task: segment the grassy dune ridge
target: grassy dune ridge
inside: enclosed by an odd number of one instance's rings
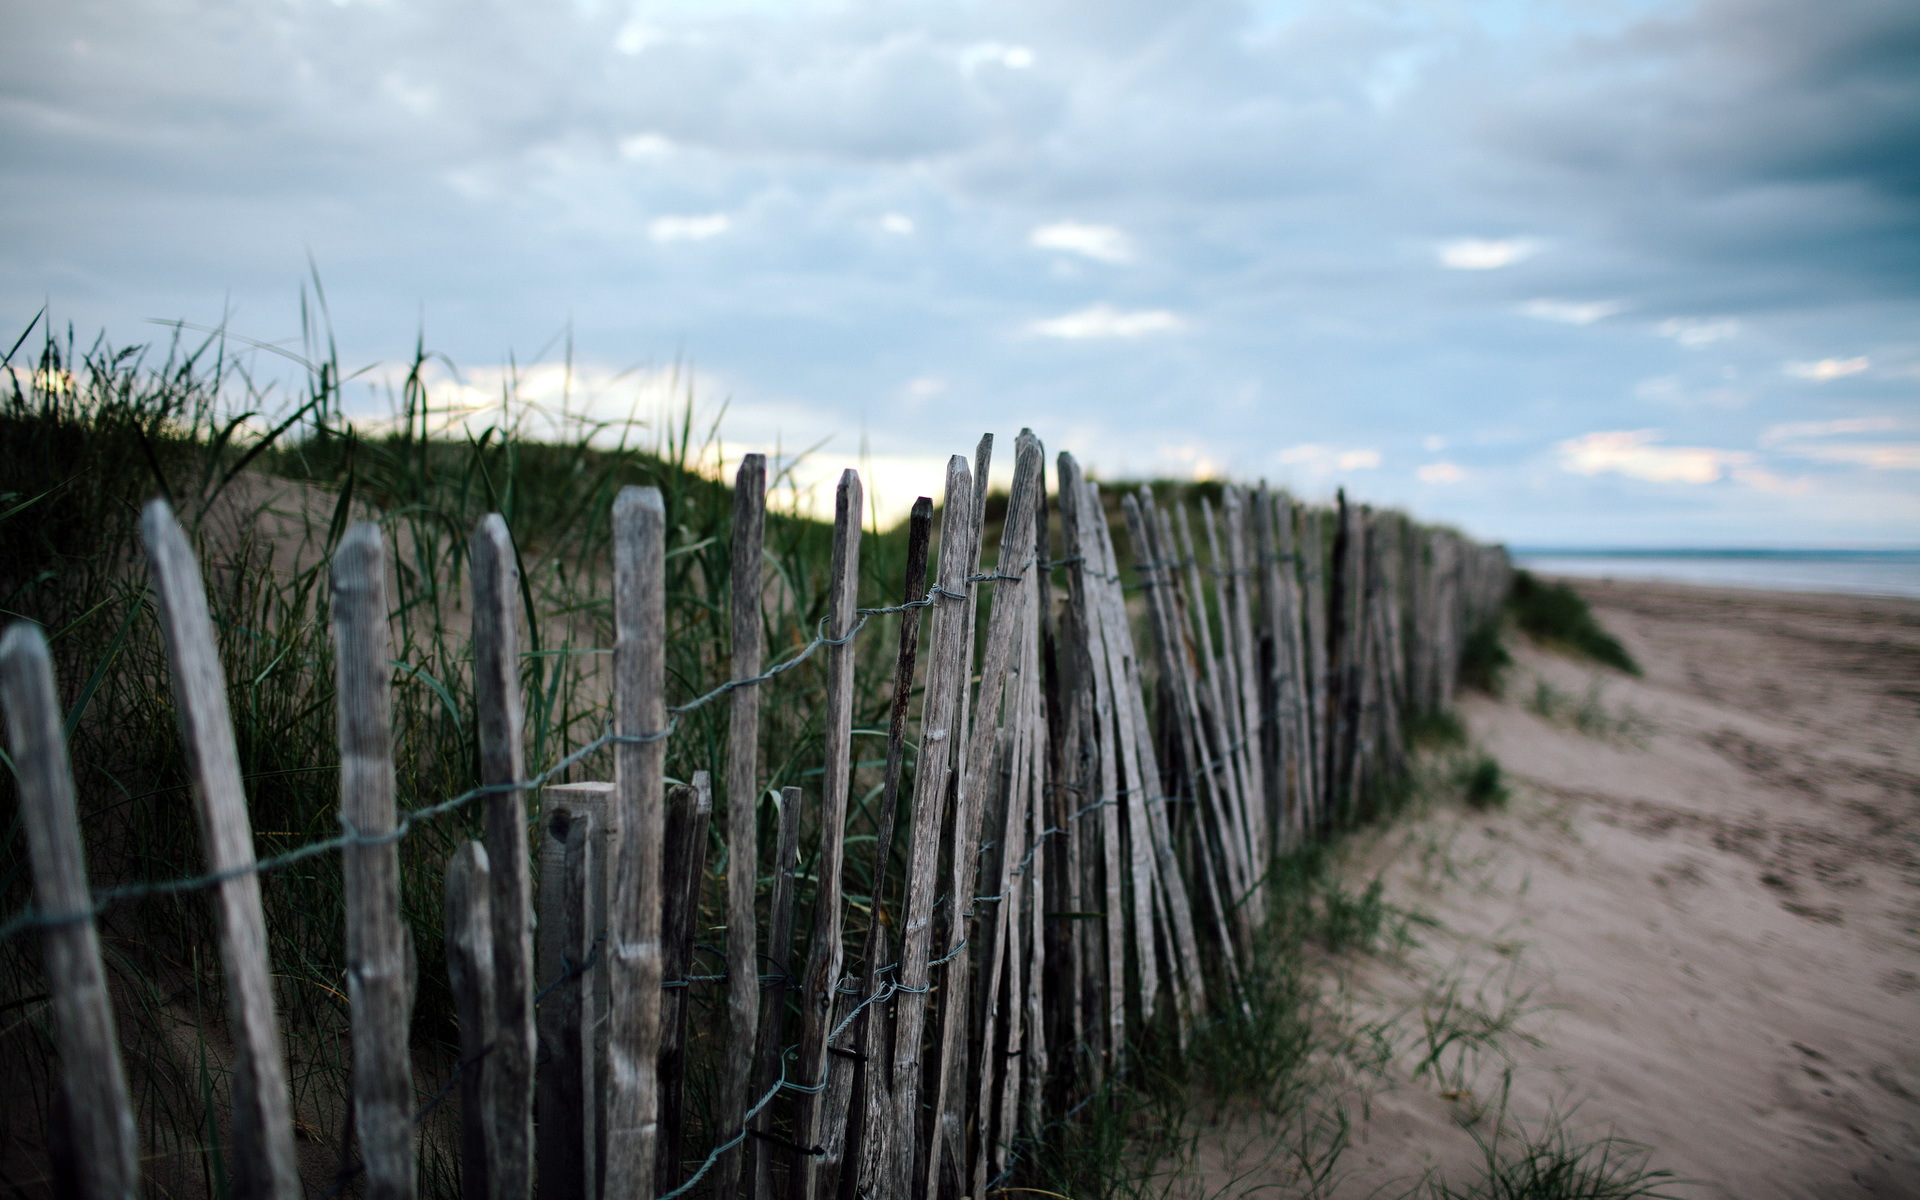
[[[713,440],[697,432],[689,403],[674,424],[639,431],[643,444],[604,447],[604,427],[578,422],[568,442],[530,442],[497,425],[465,438],[444,436],[417,357],[401,389],[392,429],[366,438],[340,418],[340,371],[329,361],[314,367],[291,415],[268,427],[244,415],[267,402],[222,337],[150,351],[43,342],[28,364],[15,349],[0,410],[0,610],[48,629],[68,716],[88,857],[96,887],[180,877],[202,862],[135,517],[150,496],[168,497],[193,537],[207,576],[244,777],[263,857],[333,835],[337,780],[325,562],[350,522],[378,516],[392,548],[396,747],[403,810],[457,795],[478,783],[467,623],[466,536],[483,513],[502,512],[521,555],[529,767],[540,769],[603,732],[607,716],[609,511],[621,486],[655,485],[666,498],[669,530],[669,702],[682,702],[726,676],[729,489],[711,479]],[[205,900],[187,896],[144,901],[110,912],[103,925],[153,1175],[163,1190],[192,1189],[218,1175],[221,1007]],[[316,1160],[339,1156],[346,1077],[339,868],[324,857],[265,877],[265,901],[302,1132]],[[448,852],[479,831],[477,808],[419,828],[402,843],[406,911],[419,961],[415,1032],[423,1094],[436,1092],[454,1051],[442,962],[439,875]],[[829,528],[777,509],[767,522],[769,661],[798,651],[823,617]],[[769,790],[817,776],[824,662],[809,661],[768,686],[762,727],[764,780]],[[45,1006],[29,1004],[0,1040],[0,1069],[35,1088],[3,1106],[9,1147],[37,1144],[50,1097]],[[713,705],[684,718],[668,752],[670,776],[721,770],[724,710]],[[882,726],[891,664],[885,618],[860,639],[859,726]],[[872,530],[862,549],[862,603],[897,600],[904,538]],[[36,940],[22,936],[0,946],[7,998],[38,993]],[[24,844],[15,818],[0,856],[0,883],[10,912],[29,898]],[[440,1129],[425,1139],[426,1188],[451,1193],[452,1143]],[[572,778],[610,778],[609,754],[580,763]],[[695,1071],[693,1112],[702,1112],[704,1076]],[[41,1168],[7,1160],[8,1175]]]
[[[667,501],[669,704],[686,701],[727,677],[730,492],[719,475],[717,431],[697,425],[691,396],[659,423],[635,428],[565,418],[562,438],[523,437],[510,384],[491,425],[435,408],[430,355],[419,349],[393,397],[395,419],[369,434],[342,418],[343,375],[323,336],[309,337],[299,395],[277,395],[254,378],[258,357],[219,333],[148,348],[83,347],[29,328],[6,360],[0,427],[0,619],[38,621],[53,641],[95,887],[179,878],[202,863],[135,515],[149,497],[166,496],[191,534],[206,573],[259,854],[270,855],[337,834],[333,682],[325,564],[350,522],[379,519],[392,555],[396,746],[402,810],[455,796],[478,783],[467,621],[466,537],[483,513],[502,513],[521,557],[528,769],[539,770],[602,733],[608,716],[610,504],[623,485],[657,486]],[[1140,1046],[1136,1075],[1047,1137],[1022,1174],[1034,1186],[1077,1197],[1165,1194],[1192,1157],[1199,1129],[1237,1105],[1268,1114],[1304,1194],[1332,1187],[1349,1136],[1351,1067],[1377,1057],[1378,1031],[1345,1029],[1320,1001],[1315,974],[1343,956],[1393,952],[1419,923],[1338,877],[1336,848],[1314,847],[1280,864],[1270,884],[1273,907],[1246,1006],[1204,1028],[1186,1054]],[[210,911],[204,896],[190,894],[131,902],[108,911],[101,928],[143,1140],[143,1170],[155,1194],[225,1195],[226,1045]],[[305,1177],[316,1196],[351,1162],[338,860],[322,855],[262,879]],[[0,941],[0,1076],[21,1082],[0,1103],[0,1188],[41,1195],[50,1134],[52,1044],[35,937]],[[456,1045],[442,959],[440,872],[451,849],[480,831],[477,808],[423,825],[401,843],[405,911],[417,956],[416,1085],[423,1105],[448,1081]],[[830,530],[772,492],[767,527],[766,657],[775,663],[804,647],[824,614]],[[765,685],[761,729],[763,787],[818,787],[824,657]],[[872,840],[898,617],[881,617],[857,641],[855,787],[849,841]],[[1484,808],[1504,798],[1496,763],[1459,745],[1458,728],[1440,714],[1413,734],[1427,750],[1413,779],[1365,807],[1388,818],[1418,798],[1455,797]],[[699,1157],[714,1138],[715,1060],[724,996],[692,990],[687,1152]],[[667,753],[670,777],[722,771],[726,718],[717,704],[684,717]],[[861,605],[896,603],[905,561],[904,529],[869,529],[861,551]],[[9,914],[28,902],[30,883],[10,774],[0,786],[0,903]],[[422,1193],[456,1195],[457,1137],[450,1104],[422,1123]],[[866,855],[849,853],[849,938],[858,938],[872,909]],[[725,846],[716,822],[704,904],[718,925]],[[571,779],[611,778],[605,754],[576,766]],[[801,877],[809,878],[818,829],[804,829]]]

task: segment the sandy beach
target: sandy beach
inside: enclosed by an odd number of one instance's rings
[[[1340,995],[1356,1025],[1380,1020],[1398,1046],[1390,1068],[1370,1084],[1332,1195],[1402,1195],[1428,1175],[1470,1185],[1505,1094],[1509,1150],[1555,1115],[1575,1142],[1615,1136],[1646,1146],[1666,1194],[1719,1198],[1920,1196],[1920,601],[1582,581],[1577,585],[1646,671],[1638,680],[1519,643],[1502,699],[1469,694],[1461,705],[1471,740],[1500,759],[1513,795],[1506,809],[1482,814],[1447,804],[1357,840],[1347,869],[1352,879],[1384,878],[1389,900],[1435,923],[1411,926],[1419,945],[1398,957],[1365,958],[1344,968]],[[1483,1043],[1463,1036],[1416,1077],[1440,1030],[1490,1031]],[[1246,1195],[1287,1175],[1255,1169],[1221,1192]]]

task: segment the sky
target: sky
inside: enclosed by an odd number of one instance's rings
[[[1228,477],[1394,505],[1518,546],[1920,547],[1920,5],[1910,0],[1185,0],[910,0],[638,2],[603,0],[15,0],[0,7],[0,321],[20,330],[44,307],[59,327],[125,344],[166,339],[169,319],[296,349],[317,276],[358,415],[372,423],[419,339],[434,352],[437,402],[491,406],[510,377],[529,405],[654,422],[687,394],[736,453],[810,450],[793,477],[831,505],[828,479],[857,465],[888,517],[938,485],[946,455],[1027,426],[1105,478]]]

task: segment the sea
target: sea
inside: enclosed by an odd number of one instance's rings
[[[1669,582],[1788,591],[1920,597],[1920,551],[1702,550],[1584,550],[1540,549],[1513,551],[1516,565],[1539,574]]]

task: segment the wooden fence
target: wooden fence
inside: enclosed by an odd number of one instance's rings
[[[930,499],[914,506],[900,603],[857,608],[863,493],[852,470],[839,483],[825,626],[801,655],[765,671],[760,642],[764,462],[748,455],[734,490],[731,680],[672,710],[665,703],[664,509],[654,489],[628,487],[614,503],[614,708],[610,732],[531,778],[523,762],[515,554],[499,516],[483,519],[471,541],[474,658],[482,787],[424,809],[396,812],[384,547],[376,524],[350,529],[332,561],[342,836],[258,863],[200,568],[166,504],[150,504],[142,521],[209,874],[144,890],[213,892],[233,1054],[230,1179],[237,1197],[301,1197],[258,873],[337,849],[345,878],[356,1185],[372,1200],[415,1195],[416,1103],[408,1044],[414,968],[400,909],[399,838],[468,802],[484,805],[484,839],[458,848],[445,868],[446,957],[460,1034],[461,1184],[465,1200],[600,1200],[786,1194],[793,1199],[991,1195],[1047,1123],[1071,1119],[1146,1035],[1185,1042],[1198,1022],[1234,1007],[1274,861],[1347,817],[1407,768],[1402,732],[1411,717],[1448,706],[1465,636],[1494,613],[1509,581],[1505,552],[1358,505],[1311,509],[1274,490],[1225,487],[1217,506],[1164,506],[1145,488],[1121,501],[1139,602],[1130,600],[1099,488],[1061,454],[1050,511],[1040,442],[1022,433],[994,567],[981,570],[991,438],[947,467],[936,552]],[[35,904],[10,926],[41,930],[80,1194],[117,1200],[137,1193],[136,1139],[94,923],[63,731],[45,636],[22,621],[0,639],[0,680],[35,880]],[[854,638],[877,613],[902,613],[871,899],[876,917],[849,936],[841,884],[853,759]],[[773,862],[759,856],[758,686],[817,650],[828,657],[820,794],[780,793]],[[684,1141],[689,987],[725,988],[719,1134],[706,1158],[689,1161]],[[680,714],[724,698],[731,710],[719,840],[710,777],[667,787],[664,746]],[[725,846],[725,974],[692,976],[695,919],[710,841]],[[807,937],[796,945],[801,813],[812,804],[820,834]],[[574,762],[611,745],[612,783],[555,783]],[[897,833],[907,839],[904,879],[886,879]]]

